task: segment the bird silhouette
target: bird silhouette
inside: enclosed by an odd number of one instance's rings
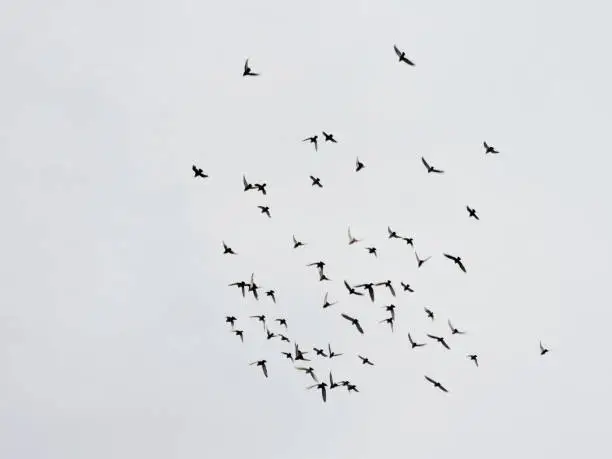
[[[354,286],[357,288],[364,288],[368,293],[372,302],[374,302],[375,298],[374,289],[374,284],[372,283],[363,283],[365,284],[361,284]],[[350,288],[349,291],[350,293]]]
[[[264,374],[267,379],[268,375],[266,364],[268,362],[265,360],[259,360],[251,363],[249,364],[251,365],[256,365],[261,367]]]
[[[235,316],[226,316],[225,321],[227,323],[229,323],[232,328],[234,328],[234,324],[237,319]]]
[[[332,373],[330,370],[329,376],[330,386],[329,384],[330,389],[333,389],[340,386],[340,384],[334,382],[332,374]]]
[[[388,226],[388,237],[389,239],[394,238],[400,238],[400,236]]]
[[[223,241],[222,240],[223,248],[223,254],[229,254],[236,255],[236,252],[233,251],[233,249],[226,245],[227,244]]]
[[[328,356],[330,359],[334,357],[342,356],[344,354],[342,353],[336,353],[332,351],[331,346],[328,342]]]
[[[390,326],[392,333],[394,330],[394,316],[389,316],[391,317],[379,321],[379,323],[388,323]]]
[[[247,181],[245,174],[244,173],[242,178],[243,180],[244,191],[246,192],[246,191],[254,189],[254,186]]]
[[[359,159],[357,156],[356,161],[356,172],[358,172],[364,168],[365,166]]]
[[[279,336],[281,340],[281,341],[285,342],[290,343],[290,342],[289,338],[284,335],[279,333],[279,334],[276,335]]]
[[[376,247],[366,247],[366,251],[367,250],[369,254],[373,254],[376,258],[377,256],[377,251]]]
[[[241,330],[232,330],[233,333],[239,337],[240,337],[241,341],[244,342],[243,331]]]
[[[306,244],[306,243],[299,241],[296,238],[294,234],[293,236],[293,248],[296,249],[302,246],[305,246]]]
[[[352,325],[354,325],[361,334],[364,334],[363,328],[361,326],[359,322],[359,320],[347,315],[347,314],[342,313],[341,316],[352,323]]]
[[[427,335],[428,337],[435,340],[441,344],[447,349],[450,350],[450,348],[443,337],[439,337],[434,335],[428,334]]]
[[[351,287],[345,279],[344,284],[347,289],[348,289],[349,293],[349,295],[352,295],[363,296],[363,293],[356,291],[355,288]]]
[[[313,347],[313,349],[315,352],[317,356],[328,357],[328,355],[326,354],[324,349],[320,349],[320,348]]]
[[[410,332],[409,334],[408,332],[408,338],[412,348],[415,349],[413,348],[421,347],[426,345],[426,343],[418,343],[412,340]]]
[[[293,356],[291,352],[281,352],[282,355],[293,362],[294,362],[294,360]]]
[[[358,239],[352,236],[351,230],[349,226],[348,229],[348,233],[349,245],[352,245],[356,243],[361,242],[362,239]]]
[[[200,177],[203,178],[208,178],[208,175],[204,173],[203,174],[203,169],[199,168],[195,165],[192,165],[192,170],[194,173],[194,178]]]
[[[312,182],[312,186],[317,186],[320,188],[324,187],[323,186],[321,183],[321,179],[317,177],[315,177],[311,175],[310,178]]]
[[[443,385],[431,378],[427,376],[425,376],[425,379],[432,383],[434,386],[435,387],[443,391],[444,392],[448,392],[448,391]]]
[[[280,326],[284,326],[286,330],[288,328],[287,326],[287,322],[285,318],[277,318],[276,317],[275,322],[278,322]]]
[[[308,387],[307,389],[309,389],[316,388],[321,390],[321,394],[322,396],[323,402],[326,402],[326,389],[327,385],[326,382],[321,382],[323,383],[316,384]]]
[[[324,268],[326,264],[324,261],[318,261],[316,262],[310,263],[307,265],[306,265],[307,267],[314,266],[320,271],[322,271]]]
[[[465,332],[458,329],[453,326],[450,320],[448,320],[448,322],[449,328],[450,328],[453,335],[458,334],[465,334]]]
[[[539,344],[540,350],[540,355],[542,355],[542,356],[549,352],[549,349],[548,349],[543,346],[541,340]]]
[[[387,287],[392,295],[392,296],[396,297],[396,293],[392,285],[392,281],[391,280],[388,280],[374,284],[377,286],[383,286]]]
[[[406,242],[406,243],[414,248],[413,238],[405,237],[400,238]]]
[[[477,214],[476,215],[476,210],[467,206],[466,207],[466,208],[469,214],[469,217],[476,218],[474,219],[479,220],[479,218]]]
[[[252,185],[256,190],[261,192],[264,195],[268,194],[267,193],[266,189],[267,185],[267,183],[256,183]]]
[[[347,387],[347,391],[350,393],[351,392],[359,392],[359,391],[356,386],[356,385],[348,383],[344,386]]]
[[[258,289],[261,287],[257,285],[254,280],[254,273],[252,273],[250,283],[247,287],[248,287],[248,291],[252,292],[256,300],[258,300],[259,299],[258,294]]]
[[[296,367],[297,370],[303,371],[307,374],[311,376],[317,383],[318,381],[318,379],[314,372],[314,369],[311,367]]]
[[[270,210],[268,206],[258,206],[258,207],[261,211],[261,213],[267,215],[271,219]]]
[[[435,317],[434,318],[434,313],[429,309],[426,306],[424,309],[428,317],[433,321]]]
[[[337,302],[338,301],[330,302],[328,300],[328,292],[326,292],[324,296],[324,299],[323,308],[327,308],[336,304]]]
[[[309,353],[306,351],[301,351],[297,343],[294,343],[295,360],[298,361],[296,360],[310,361],[310,360],[305,358],[305,354]]]
[[[265,315],[261,314],[263,315],[253,315],[249,317],[252,318],[256,319],[263,324],[264,330],[266,330],[266,322],[265,324],[266,319]]]
[[[318,149],[318,142],[317,144],[318,139],[318,135],[313,135],[315,136],[308,137],[302,140],[305,141],[303,142],[308,141],[314,144],[315,151],[319,150]]]
[[[454,263],[458,265],[461,270],[465,273],[466,271],[466,269],[462,262],[462,261],[461,257],[459,257],[451,255],[444,253],[443,255],[447,258],[453,261],[454,261]]]
[[[407,291],[412,293],[415,291],[411,288],[410,284],[404,283],[405,282],[400,282],[400,284],[403,289],[403,291]]]
[[[265,332],[266,330],[267,340],[269,340],[277,336],[276,334],[272,332],[268,329],[266,327]]]
[[[251,68],[250,68],[248,63],[249,59],[247,58],[244,64],[243,74],[243,78],[245,76],[259,76],[259,73],[253,73]]]
[[[329,141],[335,143],[337,143],[336,139],[333,136],[333,134],[329,134],[324,131],[322,131],[323,136],[324,134],[324,139],[326,142]]]
[[[395,316],[395,311],[396,307],[394,304],[390,304],[388,305],[382,306],[382,308],[389,312],[392,319],[393,318],[394,320]]]
[[[477,367],[479,366],[478,361],[478,356],[475,354],[471,354],[467,356],[467,357],[474,362]]]
[[[325,275],[323,271],[319,271],[319,276],[320,276],[319,280],[322,281],[329,281],[332,279],[330,279]]]
[[[273,300],[274,303],[276,303],[275,292],[274,290],[269,290],[265,292],[265,295],[269,297]]]
[[[484,143],[483,141],[483,145],[485,149],[485,154],[489,154],[489,153],[493,154],[497,154],[500,152],[493,147],[487,144],[486,140]]]
[[[406,57],[406,53],[402,51],[401,52],[395,44],[394,46],[394,50],[397,55],[399,59],[399,62],[404,62],[409,65],[412,66],[416,65]]]
[[[236,286],[240,288],[242,293],[242,296],[245,297],[245,289],[249,284],[243,281],[237,281],[239,282],[235,282],[228,285],[231,286]]]
[[[426,161],[424,157],[421,157],[422,161],[422,162],[426,168],[428,173],[432,173],[443,174],[444,172],[445,171],[441,170],[429,165],[427,161]]]
[[[417,268],[419,268],[426,262],[432,257],[430,256],[429,256],[423,259],[420,259],[417,252],[415,250],[415,255],[417,262]]]
[[[367,365],[374,366],[374,363],[372,362],[366,357],[359,355],[358,356],[358,357],[361,361],[363,365]]]

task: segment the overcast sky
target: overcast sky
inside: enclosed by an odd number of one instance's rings
[[[0,255],[0,456],[13,459],[326,458],[422,457],[426,458],[609,457],[611,364],[607,337],[610,320],[610,171],[609,133],[612,121],[609,9],[597,1],[308,1],[63,1],[3,2],[0,8],[0,208],[2,212]],[[304,390],[312,382],[279,354],[291,347],[265,338],[261,325],[247,316],[260,313],[288,319],[287,335],[305,350],[330,344],[345,355],[330,361],[312,356],[317,374],[352,380],[361,392],[333,389],[324,405],[318,392]],[[366,298],[348,298],[342,280],[355,284],[367,281],[410,282],[416,293],[392,297],[382,288],[374,305]],[[278,301],[245,299],[228,283],[249,278],[252,271],[264,289],[275,288]],[[411,247],[387,238],[386,226],[413,238],[419,256],[433,256],[418,272]],[[321,143],[318,152],[301,140],[322,130],[334,133],[339,143]],[[386,317],[383,304],[397,304],[396,333],[377,321]],[[268,196],[242,190],[242,173],[252,182],[268,182]],[[331,282],[323,285],[307,263],[324,259]],[[223,320],[235,314],[246,338],[243,345]],[[340,315],[341,311],[360,317],[366,332],[362,337]],[[461,254],[469,271],[465,275],[441,253]],[[426,332],[447,336],[451,352],[425,337]],[[420,161],[421,154],[446,174],[428,175]],[[439,380],[451,391],[446,395],[424,381],[425,373]],[[406,51],[415,68],[398,62],[392,44]],[[242,65],[246,57],[260,77],[242,78]],[[247,363],[267,358],[269,378]],[[320,307],[326,290],[339,303],[325,311]],[[191,164],[202,166],[209,179],[193,179]],[[235,257],[221,256],[222,239],[240,254]],[[449,338],[448,319],[468,334]],[[348,247],[347,226],[364,242]],[[407,332],[428,346],[410,350]],[[502,153],[484,156],[484,139]],[[466,204],[477,209],[481,221],[467,218]],[[321,177],[324,189],[311,188],[310,174]],[[367,355],[377,366],[362,367],[357,354]],[[292,233],[309,245],[293,251]],[[256,205],[269,204],[272,218],[261,215]],[[468,353],[479,354],[479,369],[466,359]],[[365,245],[378,247],[378,260],[365,252]],[[540,358],[539,339],[552,351]],[[425,305],[437,314],[433,323],[424,314]],[[367,167],[354,173],[357,155]]]

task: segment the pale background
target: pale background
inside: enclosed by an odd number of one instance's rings
[[[0,458],[142,458],[423,458],[610,457],[610,295],[610,131],[612,116],[609,10],[604,2],[534,1],[495,2],[485,1],[105,1],[4,1],[0,7],[0,207],[2,214],[0,256]],[[260,325],[246,316],[261,312],[290,321],[288,334],[306,349],[331,343],[343,356],[330,362],[338,379],[351,379],[360,389],[359,395],[336,388],[324,405],[317,392],[304,390],[311,380],[279,355],[287,346],[264,339]],[[417,291],[411,296],[398,293],[397,333],[378,323],[391,297],[382,289],[375,308],[367,299],[348,299],[342,283],[386,280],[409,281]],[[279,302],[245,300],[227,283],[248,277],[253,270],[262,286],[276,288]],[[416,352],[408,348],[407,331],[423,342],[426,331],[448,335],[447,317],[469,334],[448,339],[452,352],[432,343]],[[328,262],[330,296],[341,303],[325,311],[320,308],[325,287],[305,264],[321,258]],[[414,238],[420,256],[435,255],[418,273],[410,246],[386,239],[386,225]],[[318,153],[301,139],[323,130],[334,132],[339,144],[322,144]],[[346,240],[349,223],[357,237],[380,248],[378,261]],[[242,192],[242,172],[252,181],[268,181],[269,197]],[[239,315],[246,343],[229,333],[225,313]],[[338,313],[360,316],[367,333],[362,338]],[[467,276],[440,255],[444,251],[464,256]],[[419,155],[448,172],[442,176],[427,175]],[[424,373],[439,379],[452,391],[445,395],[424,381]],[[417,67],[398,63],[392,44],[404,49]],[[242,65],[247,56],[260,78],[242,79]],[[269,379],[247,362],[268,358]],[[220,256],[222,238],[241,254],[234,258]],[[192,179],[191,163],[201,164],[210,179]],[[291,233],[310,243],[305,249],[291,250]],[[483,139],[497,147],[502,154],[484,157]],[[362,368],[354,354],[366,354],[378,365]],[[311,189],[309,174],[320,175],[325,189]],[[482,221],[467,219],[466,203],[478,209]],[[257,204],[270,203],[273,219],[260,215]],[[326,374],[330,361],[313,360],[317,373]],[[353,162],[358,154],[367,168],[355,175]],[[438,313],[432,325],[423,313],[424,305]],[[465,358],[473,351],[480,355],[480,369]],[[552,349],[541,359],[539,339]]]

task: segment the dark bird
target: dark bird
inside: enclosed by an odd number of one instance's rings
[[[403,291],[413,292],[415,291],[411,288],[410,284],[405,284],[407,283],[400,282],[400,284],[403,289]]]
[[[429,165],[425,159],[423,158],[425,157],[421,157],[423,163],[427,169],[427,172],[430,173],[434,173],[443,174],[444,172],[443,170],[437,169],[434,167]]]
[[[448,390],[438,382],[431,378],[427,376],[425,376],[425,379],[432,383],[434,386],[435,387],[445,392],[448,392]]]
[[[293,235],[293,248],[295,249],[300,247],[301,246],[305,246],[306,244],[306,243],[299,241],[295,238],[295,235]]]
[[[334,305],[338,302],[337,301],[331,302],[328,301],[328,292],[326,292],[324,296],[324,299],[323,308],[326,308]]]
[[[235,316],[227,316],[226,315],[225,322],[230,324],[233,329],[234,325],[234,324],[237,319]]]
[[[356,386],[356,385],[348,383],[345,386],[347,387],[347,391],[350,393],[351,392],[359,392],[359,391]]]
[[[424,309],[428,317],[433,321],[434,319],[434,314],[431,310],[426,307]]]
[[[203,173],[203,169],[199,168],[195,165],[192,165],[192,170],[194,173],[194,177],[208,178],[208,175]]]
[[[444,253],[443,255],[447,258],[453,261],[454,261],[454,263],[458,265],[461,270],[465,273],[466,271],[466,269],[462,262],[462,261],[461,257],[458,257],[454,256]]]
[[[412,340],[410,333],[408,333],[408,338],[412,348],[415,349],[413,348],[421,347],[426,345],[426,343],[418,343]]]
[[[288,352],[281,352],[282,355],[293,362],[294,362],[293,356],[292,353]]]
[[[479,220],[479,218],[477,214],[476,215],[476,210],[467,206],[466,207],[466,208],[469,213],[469,217],[472,217],[476,219],[477,220]]]
[[[474,362],[477,367],[479,366],[478,362],[478,358],[476,354],[470,354],[472,355],[468,355],[467,357]]]
[[[247,58],[244,65],[243,76],[257,76],[260,74],[258,73],[253,73],[251,68],[249,67],[248,62],[248,58]]]
[[[334,357],[341,356],[344,354],[342,353],[336,353],[332,351],[331,346],[328,342],[328,355],[330,359]]]
[[[426,262],[432,257],[430,256],[423,259],[420,259],[417,252],[415,250],[415,255],[417,262],[417,268],[419,268]]]
[[[375,299],[374,296],[374,284],[372,283],[365,283],[363,284],[357,285],[356,288],[363,288],[368,291],[371,300],[373,303]]]
[[[294,344],[295,356],[295,360],[297,360],[310,361],[310,360],[305,358],[305,354],[309,353],[306,351],[301,351],[297,343]]]
[[[450,320],[448,320],[448,322],[449,328],[450,328],[453,335],[456,334],[465,334],[465,332],[458,329],[453,326]]]
[[[329,375],[330,385],[330,389],[333,389],[340,386],[340,384],[336,383],[333,381],[333,377],[331,371],[330,371]]]
[[[391,280],[388,280],[374,284],[377,286],[384,286],[388,288],[392,295],[393,296],[395,297],[396,295],[395,291],[392,285],[392,281]]]
[[[357,156],[356,161],[356,172],[358,172],[364,168],[365,166],[359,159]]]
[[[317,356],[328,357],[328,355],[326,354],[324,349],[320,349],[315,347],[313,347],[313,349],[315,352]]]
[[[492,154],[498,154],[499,152],[492,146],[488,145],[486,141],[482,143],[485,149],[485,154],[491,153]]]
[[[245,289],[249,284],[243,281],[238,281],[228,285],[231,286],[236,286],[240,288],[241,290],[243,298],[245,295]]]
[[[308,387],[307,389],[309,389],[316,388],[321,390],[321,393],[323,401],[326,402],[326,389],[327,385],[326,382],[321,382],[323,383],[316,384]]]
[[[286,342],[290,342],[289,338],[282,334],[277,334],[277,336],[279,336],[281,340],[281,341]]]
[[[252,273],[251,278],[250,284],[248,286],[248,291],[252,292],[256,300],[260,299],[259,298],[258,293],[258,289],[261,287],[257,285],[254,280],[254,273]]]
[[[275,304],[276,302],[275,295],[275,291],[273,290],[269,290],[265,292],[265,295],[270,297],[272,299]]]
[[[315,136],[308,137],[305,139],[302,140],[305,141],[309,141],[309,142],[314,144],[315,151],[319,150],[318,149],[317,138],[318,140],[318,135],[313,135]]]
[[[396,233],[398,232],[393,231],[389,226],[388,229],[388,237],[389,239],[394,238],[398,238],[399,240],[400,236]]]
[[[269,218],[271,218],[270,211],[268,206],[258,206],[258,207],[261,211],[262,214],[266,214]]]
[[[413,239],[414,238],[405,237],[400,238],[403,239],[406,243],[414,248]]]
[[[361,334],[364,334],[364,332],[359,322],[359,320],[342,313],[341,316],[352,323],[352,325],[354,325]]]
[[[397,46],[395,44],[394,47],[395,52],[399,58],[399,62],[404,62],[411,66],[414,66],[415,64],[407,58],[405,52],[399,50]]]
[[[310,178],[312,182],[312,186],[317,186],[320,188],[322,188],[323,187],[321,183],[321,179],[317,177],[315,177],[311,175]]]
[[[239,336],[242,342],[244,342],[243,333],[243,331],[241,330],[232,330],[232,331],[235,335]]]
[[[323,281],[329,281],[332,279],[330,279],[325,275],[323,271],[319,271],[320,279],[318,280]]]
[[[337,143],[337,142],[333,136],[333,134],[329,134],[324,131],[322,131],[322,133],[324,136],[326,142],[329,141],[334,142],[332,143]]]
[[[447,344],[444,338],[433,335],[427,334],[428,337],[435,340],[441,344],[447,349],[450,350],[450,348]]]
[[[267,361],[265,360],[258,360],[260,361],[256,361],[249,364],[252,365],[256,365],[261,367],[264,374],[267,379],[268,375],[266,364]]]
[[[267,193],[266,191],[267,183],[261,183],[263,184],[256,183],[252,185],[256,188],[258,192],[259,191],[264,195],[268,194]]]
[[[377,251],[376,247],[366,247],[366,251],[367,250],[369,254],[373,254],[376,258],[377,256]]]
[[[303,371],[307,374],[309,374],[317,383],[318,381],[318,379],[314,372],[314,369],[311,367],[305,368],[307,367],[296,367],[297,370]]]
[[[268,329],[267,328],[265,329],[267,336],[267,340],[269,340],[277,336],[276,334],[272,332]]]
[[[394,330],[394,317],[393,315],[390,317],[379,321],[379,323],[388,323],[390,326],[392,333]]]
[[[395,312],[396,306],[393,304],[388,304],[390,305],[382,306],[382,308],[383,308],[390,313],[391,316],[394,320],[395,316]]]
[[[233,249],[226,245],[227,244],[223,241],[222,240],[223,248],[223,254],[231,254],[236,255],[236,254],[233,250]]]
[[[285,318],[278,318],[274,320],[279,323],[280,326],[284,326],[287,330],[287,322]]]
[[[245,192],[254,188],[252,184],[248,183],[248,182],[245,175],[243,173],[243,182],[244,190]]]
[[[539,344],[540,350],[540,355],[542,355],[542,356],[549,352],[549,349],[548,349],[543,346],[541,340]]]
[[[367,364],[371,366],[374,366],[374,363],[372,362],[366,357],[359,355],[358,354],[358,358],[362,361],[362,364]]]
[[[325,263],[324,261],[317,261],[319,262],[314,262],[307,265],[308,267],[313,266],[314,266],[320,271],[322,271],[324,269]]]
[[[351,295],[363,296],[363,293],[359,292],[356,291],[355,288],[351,287],[345,279],[344,284],[347,289],[348,289],[349,293],[349,295],[353,294]]]
[[[250,318],[254,318],[261,322],[263,324],[264,330],[267,330],[265,321],[266,319],[265,315],[261,314],[263,315],[256,315],[250,316]]]
[[[352,236],[351,230],[349,225],[348,229],[348,233],[349,245],[351,245],[359,242],[363,239],[358,239]]]

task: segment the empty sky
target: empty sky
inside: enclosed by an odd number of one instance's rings
[[[0,8],[0,181],[3,236],[0,241],[0,456],[13,459],[130,458],[325,458],[422,457],[428,458],[609,457],[611,367],[607,339],[610,310],[610,181],[609,131],[612,121],[609,9],[602,2],[372,1],[65,1],[4,2]],[[247,316],[260,313],[289,320],[288,335],[305,349],[330,343],[343,357],[312,362],[318,374],[353,380],[360,394],[334,389],[325,405],[316,392],[304,390],[311,380],[279,355],[288,347],[265,339],[260,326]],[[354,283],[387,280],[411,282],[416,293],[393,298],[382,290],[376,303],[347,297],[342,280]],[[276,289],[279,302],[244,300],[229,284],[253,273],[262,286]],[[449,339],[450,352],[433,343],[415,352],[408,348],[407,332],[423,341],[427,332],[448,335],[447,318],[469,334]],[[387,225],[414,239],[418,254],[433,258],[417,272],[411,247],[386,239]],[[322,145],[317,153],[301,139],[323,130],[334,132],[340,143]],[[269,196],[242,191],[241,175],[268,182]],[[377,323],[392,299],[398,305],[396,333]],[[378,260],[347,242],[347,225],[365,244],[379,247]],[[325,286],[306,263],[324,258],[333,282]],[[246,343],[230,334],[224,315],[237,314]],[[338,313],[358,315],[367,331],[361,337]],[[440,256],[443,251],[463,255],[468,275]],[[424,373],[441,380],[452,392],[443,395],[424,380]],[[261,77],[245,79],[240,75],[246,56]],[[419,156],[446,171],[444,176],[427,175]],[[392,47],[395,42],[417,66],[399,64]],[[247,362],[267,358],[270,379]],[[240,253],[234,258],[220,256],[222,239]],[[484,157],[483,139],[499,148],[501,155]],[[211,176],[205,181],[191,178],[194,162]],[[310,245],[295,252],[290,248],[293,233]],[[338,304],[325,311],[320,307],[326,290]],[[360,366],[356,353],[368,355],[377,367]],[[320,175],[324,189],[311,189],[309,175]],[[478,210],[481,221],[467,219],[466,203]],[[273,219],[260,215],[256,205],[269,203]],[[552,351],[542,359],[537,352],[540,338]],[[477,352],[482,366],[475,368],[464,355]],[[356,155],[367,165],[358,175],[353,171]],[[438,314],[432,324],[422,312],[425,305]]]

